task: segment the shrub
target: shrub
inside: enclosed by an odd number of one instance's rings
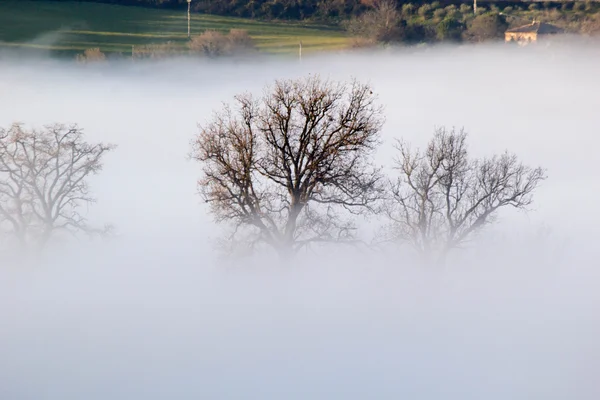
[[[251,50],[255,48],[252,38],[248,35],[247,31],[237,29],[233,29],[226,35],[214,30],[207,30],[200,35],[192,38],[188,44],[188,47],[192,53],[204,55],[210,57],[216,57],[237,54]]]
[[[447,13],[449,13],[457,10],[457,7],[453,4],[446,6],[445,9]]]
[[[584,11],[585,9],[585,4],[581,2],[574,2],[572,6],[572,9],[575,11]]]
[[[189,49],[193,52],[202,54],[211,57],[221,56],[225,53],[228,43],[226,36],[219,32],[214,30],[207,30],[199,36],[192,37],[188,45]]]
[[[460,41],[463,28],[462,24],[458,21],[454,19],[446,18],[436,25],[436,36],[438,40],[445,41]]]
[[[458,20],[462,17],[461,16],[460,11],[453,5],[451,5],[445,8],[446,12],[446,17]]]
[[[428,40],[430,35],[427,27],[422,23],[418,22],[408,23],[405,29],[405,41],[412,43],[420,43]]]
[[[590,35],[600,35],[600,14],[599,16],[598,14],[587,18],[582,22],[581,27],[581,31],[583,34]]]
[[[238,29],[231,29],[228,35],[228,39],[231,47],[234,51],[250,49],[256,48],[253,40],[250,36],[246,30]]]
[[[402,7],[401,12],[403,16],[411,16],[413,15],[415,10],[415,6],[411,3],[406,3],[408,4],[403,4]]]
[[[466,32],[465,33],[465,38],[472,41],[480,42],[489,40],[498,39],[504,36],[504,33],[508,26],[505,19],[497,14],[490,13],[486,14],[481,14],[477,16],[468,23]]]
[[[585,3],[585,10],[589,12],[590,11],[592,11],[596,9],[596,7],[595,3],[589,0],[587,0]]]
[[[462,14],[469,14],[473,12],[472,9],[472,7],[468,4],[462,3],[464,4],[461,4],[459,9]]]
[[[423,4],[418,10],[418,14],[425,19],[429,19],[431,17],[432,9],[431,5],[427,4]]]
[[[539,5],[537,3],[533,3],[529,5],[528,8],[531,11],[535,11],[539,10]]]
[[[81,63],[96,62],[102,62],[106,60],[106,55],[98,48],[91,48],[85,50],[83,54],[79,54],[76,56],[76,60]]]
[[[390,2],[381,2],[374,9],[367,12],[357,18],[348,21],[344,24],[347,31],[352,35],[374,40],[377,42],[392,42],[401,41],[403,37],[403,25],[404,21],[394,3]]]
[[[443,19],[446,15],[446,10],[441,8],[437,8],[439,9],[435,9],[433,13],[434,18],[439,19]]]
[[[548,16],[550,19],[550,21],[558,21],[563,17],[563,13],[560,10],[556,9],[551,9],[553,10],[549,11]]]

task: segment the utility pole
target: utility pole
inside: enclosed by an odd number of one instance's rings
[[[302,41],[300,41],[299,44],[299,59],[301,62],[302,58]]]
[[[478,13],[477,12],[477,0],[474,0],[474,6],[473,4],[474,14]]]
[[[188,39],[192,38],[191,37],[190,22],[190,12],[191,0],[187,0],[188,7],[187,10],[187,29]]]

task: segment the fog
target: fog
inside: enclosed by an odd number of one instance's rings
[[[107,242],[79,241],[51,249],[40,265],[0,267],[0,400],[141,399],[597,399],[600,395],[600,322],[598,317],[600,277],[596,248],[599,229],[597,159],[600,99],[600,47],[595,43],[573,42],[517,49],[500,45],[439,47],[313,56],[298,60],[263,59],[244,62],[205,62],[121,63],[84,67],[58,60],[0,60],[0,127],[18,121],[35,128],[52,122],[79,123],[90,140],[111,142],[120,146],[106,157],[104,170],[90,181],[98,201],[86,214],[93,223],[114,222],[119,235]],[[471,247],[458,252],[444,269],[420,269],[402,252],[371,253],[331,248],[284,266],[264,255],[233,265],[220,265],[210,241],[221,234],[195,190],[200,167],[186,158],[196,127],[237,92],[258,93],[276,78],[298,77],[311,73],[335,79],[357,78],[371,83],[387,111],[378,163],[389,168],[393,155],[390,143],[400,137],[422,147],[438,125],[464,127],[469,132],[472,154],[483,156],[510,149],[528,164],[546,166],[549,177],[538,190],[531,212],[503,211],[497,223]]]

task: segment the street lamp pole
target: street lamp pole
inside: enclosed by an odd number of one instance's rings
[[[191,0],[187,0],[188,7],[187,10],[187,29],[188,39],[192,38],[191,37],[190,22],[190,12]]]

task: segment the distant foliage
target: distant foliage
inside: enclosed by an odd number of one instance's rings
[[[464,40],[477,42],[503,38],[504,33],[508,26],[504,16],[500,15],[497,6],[490,13],[483,7],[478,7],[477,15],[474,15],[471,5],[463,4],[458,8],[454,5],[442,7],[439,2],[421,4],[418,8],[412,4],[404,4],[400,9],[397,2],[389,0],[379,0],[372,3],[370,10],[344,24],[350,34],[364,38],[373,43],[386,43],[401,42],[412,43],[442,41],[459,41]]]
[[[252,1],[234,0],[229,1],[219,0],[209,0],[207,1],[199,1],[192,3],[195,11],[207,13],[244,17],[270,19],[291,19],[295,20],[314,19],[345,18],[352,15],[357,16],[369,7],[360,0],[305,0],[301,1],[295,0],[256,0]]]
[[[591,35],[597,34],[597,22],[600,16],[600,3],[592,1],[580,1],[568,3],[511,3],[507,7],[502,3],[484,3],[479,5],[475,14],[471,2],[449,4],[436,1],[429,3],[418,2],[412,3],[401,0],[256,0],[251,1],[233,0],[192,0],[192,11],[197,12],[269,20],[286,20],[319,21],[340,27],[352,35],[352,47],[361,47],[370,45],[403,43],[414,44],[441,41],[457,41],[480,42],[503,39],[505,30],[510,26],[517,26],[535,20],[551,23],[569,32]],[[216,57],[250,51],[255,47],[246,31],[232,31],[228,34],[217,30],[209,30],[201,35],[194,37],[187,46],[180,43],[154,44],[136,47],[133,52],[136,58],[161,58],[174,55],[189,54]],[[104,0],[111,3],[132,4],[183,9],[187,6],[186,0]],[[83,63],[104,60],[104,55],[97,49],[90,49],[76,58]]]
[[[476,42],[480,42],[492,40],[502,39],[507,28],[508,28],[508,24],[503,16],[495,13],[487,13],[478,15],[467,23],[467,28],[463,36],[468,40]]]
[[[358,17],[376,8],[383,2],[390,2],[398,9],[406,25],[430,25],[432,20],[438,22],[448,16],[459,21],[465,25],[469,18],[473,17],[473,2],[466,2],[450,4],[436,1],[430,3],[418,2],[411,3],[405,0],[240,0],[192,0],[191,7],[192,11],[201,13],[270,20],[274,19],[285,20],[316,20],[332,22],[340,22]],[[479,4],[477,14],[486,14],[486,7],[492,12],[497,13],[500,5],[505,13],[514,12],[519,13],[518,17],[528,19],[531,15],[521,14],[549,12],[556,10],[561,12],[561,19],[568,19],[571,10],[589,15],[598,12],[599,8],[598,3],[591,0],[557,3],[548,2],[540,3],[524,3],[520,7],[517,2],[503,8],[503,2]],[[185,10],[187,6],[187,0],[80,0],[115,4],[144,6]],[[542,15],[547,22],[557,22],[548,19],[546,15]],[[429,32],[435,32],[436,28],[432,26]],[[449,7],[455,8],[449,15]],[[435,35],[429,35],[429,39],[435,39]],[[413,20],[420,17],[420,21]],[[579,30],[578,23],[575,30]],[[461,15],[456,15],[455,10]]]
[[[192,38],[188,44],[188,48],[192,54],[198,54],[210,57],[215,57],[231,55],[237,55],[255,51],[255,45],[253,40],[245,30],[233,29],[226,35],[218,31],[208,30],[201,34]]]
[[[437,9],[435,9],[433,13],[434,18],[439,20],[443,19],[446,15],[446,10],[441,8]]]
[[[350,43],[350,47],[354,49],[361,49],[370,48],[377,45],[377,41],[373,39],[358,37],[353,37]]]
[[[226,36],[219,32],[214,30],[208,30],[201,34],[191,39],[188,45],[190,51],[211,57],[215,57],[223,55],[228,51],[229,42]]]
[[[455,19],[451,18],[446,18],[437,25],[436,30],[437,39],[441,41],[461,41],[461,35],[463,30],[463,26],[460,22]]]
[[[592,1],[556,2],[515,3],[505,6],[503,2],[492,3],[486,2],[480,3],[475,15],[472,2],[450,3],[437,1],[412,3],[404,0],[192,0],[191,7],[193,12],[268,20],[318,21],[338,26],[348,31],[355,45],[401,43],[423,43],[449,40],[454,41],[460,40],[477,42],[502,39],[506,27],[521,25],[534,19],[554,24],[573,33],[596,34],[595,22],[600,14],[600,3]],[[196,43],[190,43],[189,47],[181,46],[150,45],[137,51],[137,56],[145,58],[160,58],[169,55],[191,52],[211,57],[251,49],[248,45],[235,46],[216,32],[207,32],[202,39],[196,38]],[[108,3],[168,8],[184,11],[187,6],[187,0],[93,0]],[[89,58],[84,55],[77,56],[80,61],[85,62],[95,60],[91,53]],[[500,13],[500,9],[507,17],[507,21]]]
[[[472,6],[464,3],[460,5],[460,12],[463,14],[469,14],[473,13]]]
[[[431,17],[432,11],[432,6],[428,4],[425,4],[418,8],[418,14],[422,17],[426,19]]]
[[[134,46],[132,49],[132,57],[138,59],[162,59],[166,58],[180,55],[184,54],[182,47],[177,45],[172,42],[165,42],[167,43],[150,44],[138,46]]]
[[[600,14],[596,14],[585,19],[582,23],[581,29],[582,33],[586,34],[587,35],[600,35]]]
[[[91,48],[85,50],[83,54],[79,54],[76,56],[76,60],[81,63],[102,62],[106,60],[106,55],[98,48]]]
[[[415,11],[415,7],[412,3],[402,4],[402,16],[405,17],[409,17],[413,15]]]
[[[388,0],[378,1],[373,10],[370,10],[359,17],[348,22],[346,25],[347,30],[353,35],[362,37],[373,42],[381,42],[385,43],[399,41],[404,38],[403,22],[401,17],[401,13],[396,7],[395,2]]]

